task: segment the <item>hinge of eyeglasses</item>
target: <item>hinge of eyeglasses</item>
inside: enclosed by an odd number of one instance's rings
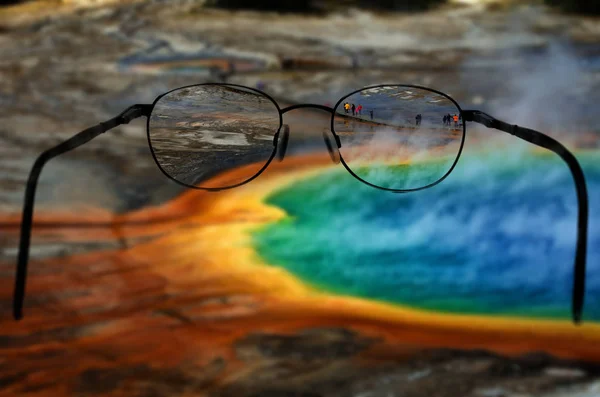
[[[464,121],[473,121],[484,125],[489,128],[492,128],[504,131],[512,135],[520,136],[522,129],[517,125],[512,125],[499,120],[483,112],[476,110],[467,110],[462,112]]]
[[[462,116],[464,121],[475,122],[480,123],[484,125],[489,128],[495,128],[494,125],[495,119],[491,116],[483,112],[476,110],[466,110],[462,112]]]
[[[117,118],[120,124],[127,124],[131,121],[139,117],[144,116],[149,117],[152,110],[152,105],[141,104],[137,104],[131,106],[122,112]]]

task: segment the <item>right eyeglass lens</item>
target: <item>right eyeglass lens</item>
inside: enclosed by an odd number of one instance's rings
[[[460,110],[449,97],[426,89],[398,85],[371,87],[351,94],[340,101],[334,112],[333,127],[341,142],[340,154],[345,165],[354,175],[366,182],[378,187],[395,190],[412,190],[422,188],[435,183],[447,175],[456,161],[462,146],[464,131]]]
[[[259,173],[273,156],[275,148],[273,142],[274,136],[280,127],[280,114],[277,105],[268,97],[254,90],[232,85],[208,84],[180,88],[166,94],[156,102],[149,120],[149,141],[156,160],[160,168],[169,176],[179,182],[192,187],[220,189],[235,186],[250,179]]]

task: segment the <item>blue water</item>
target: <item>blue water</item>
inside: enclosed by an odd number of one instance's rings
[[[266,226],[254,233],[254,246],[267,264],[283,267],[315,287],[335,294],[355,296],[442,312],[570,319],[577,204],[573,181],[566,165],[554,154],[535,155],[528,153],[516,158],[513,152],[499,152],[493,155],[462,157],[454,172],[438,186],[418,192],[399,194],[376,190],[358,182],[341,167],[281,189],[268,197],[267,203],[284,209],[288,215],[284,220]],[[587,178],[590,203],[587,286],[584,319],[600,321],[600,153],[578,155]]]

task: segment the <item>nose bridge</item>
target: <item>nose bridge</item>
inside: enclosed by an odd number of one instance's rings
[[[304,108],[313,108],[322,110],[330,113],[333,114],[334,110],[334,109],[328,106],[317,104],[295,104],[297,105],[292,105],[285,108],[281,110],[281,114],[284,114],[292,110]]]
[[[298,104],[289,106],[281,110],[281,115],[296,109],[308,109],[319,110],[322,112],[302,112],[294,113],[289,121],[301,128],[305,133],[300,136],[306,141],[310,141],[320,135],[324,142],[331,158],[334,163],[339,163],[341,157],[338,150],[342,146],[338,136],[332,131],[333,123],[334,108],[324,105],[306,103],[308,104]],[[280,156],[279,160],[282,160],[287,146],[287,139],[285,145],[281,145],[278,149]],[[283,138],[287,137],[288,134],[294,137],[294,134],[289,134],[290,130],[289,126],[286,121]],[[315,127],[317,127],[322,133],[318,134]],[[324,123],[319,129],[317,126],[322,123]]]

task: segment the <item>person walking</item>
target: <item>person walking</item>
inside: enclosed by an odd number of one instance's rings
[[[368,111],[370,112],[370,119],[373,120],[374,118],[374,111],[372,110]]]
[[[351,108],[352,110],[352,114],[354,117],[356,113],[356,109],[355,104],[352,104]]]
[[[458,127],[458,123],[459,119],[458,115],[455,114],[453,117],[455,129],[456,128]]]
[[[359,115],[361,115],[363,106],[359,104],[357,108],[358,114]]]
[[[416,121],[416,126],[420,126],[422,118],[421,114],[417,114],[415,119]]]
[[[447,124],[447,115],[444,115],[443,118],[443,125],[446,126]]]

